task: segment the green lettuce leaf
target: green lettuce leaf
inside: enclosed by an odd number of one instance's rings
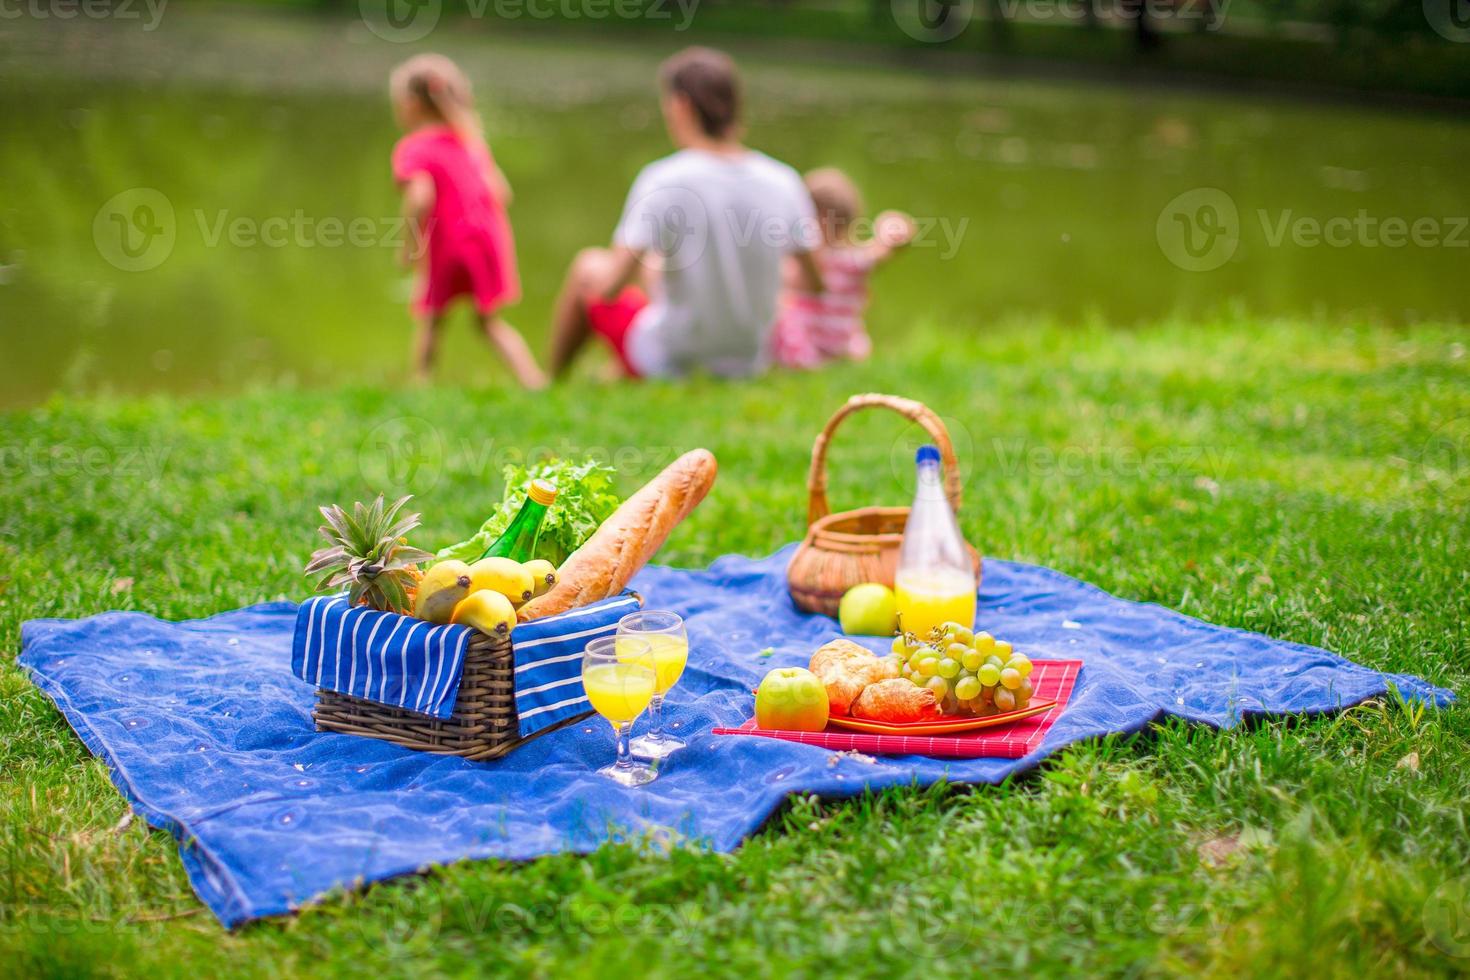
[[[473,562],[503,533],[520,509],[526,497],[526,488],[533,479],[547,479],[557,487],[558,494],[543,523],[535,557],[547,559],[559,567],[566,558],[586,541],[621,502],[614,488],[615,470],[590,458],[578,462],[554,457],[529,466],[509,465],[504,468],[505,492],[502,502],[472,538],[438,551],[437,558]]]

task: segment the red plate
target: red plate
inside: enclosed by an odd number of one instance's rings
[[[842,716],[833,716],[828,721],[832,725],[872,734],[887,735],[922,736],[949,735],[1005,725],[1046,712],[1057,705],[1057,700],[1032,701],[1026,708],[1005,713],[982,717],[974,716],[947,716],[935,721],[899,723],[888,723]]]

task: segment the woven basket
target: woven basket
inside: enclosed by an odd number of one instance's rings
[[[902,537],[909,511],[909,507],[869,507],[832,514],[827,497],[827,448],[835,431],[847,416],[869,407],[892,410],[924,428],[940,451],[943,465],[945,493],[957,513],[961,503],[961,481],[956,458],[948,432],[940,418],[921,402],[896,396],[872,393],[853,396],[833,415],[815,441],[808,478],[809,503],[807,535],[788,566],[788,584],[793,601],[802,610],[837,617],[841,597],[854,585],[870,582],[894,585]],[[978,583],[981,562],[979,554],[967,544],[975,566]]]
[[[377,738],[420,751],[463,756],[475,761],[498,758],[528,740],[586,718],[592,711],[575,716],[524,739],[519,737],[519,724],[515,701],[514,662],[510,638],[496,638],[477,631],[469,642],[464,661],[462,678],[453,715],[444,720],[318,688],[314,717],[318,730]]]

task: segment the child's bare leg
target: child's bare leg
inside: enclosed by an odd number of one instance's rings
[[[423,314],[417,318],[418,326],[414,342],[414,375],[415,381],[422,384],[431,381],[432,369],[443,319],[442,314]]]
[[[559,377],[565,373],[591,334],[586,314],[587,297],[601,295],[609,288],[614,273],[612,253],[606,248],[588,248],[580,251],[571,264],[554,306],[551,328],[550,368],[553,376]]]
[[[481,317],[482,327],[487,339],[506,361],[520,384],[531,391],[546,388],[548,380],[521,334],[502,318],[493,313]]]

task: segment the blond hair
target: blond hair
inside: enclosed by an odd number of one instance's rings
[[[852,226],[863,213],[864,205],[861,195],[853,181],[840,169],[833,167],[826,167],[813,170],[804,175],[804,183],[811,197],[817,216],[828,239],[832,241],[844,241],[849,237]]]
[[[479,140],[483,138],[481,121],[474,108],[473,92],[469,79],[452,60],[439,54],[426,53],[412,57],[395,68],[390,76],[390,95],[394,100],[415,99],[430,116],[446,124],[463,138]]]

